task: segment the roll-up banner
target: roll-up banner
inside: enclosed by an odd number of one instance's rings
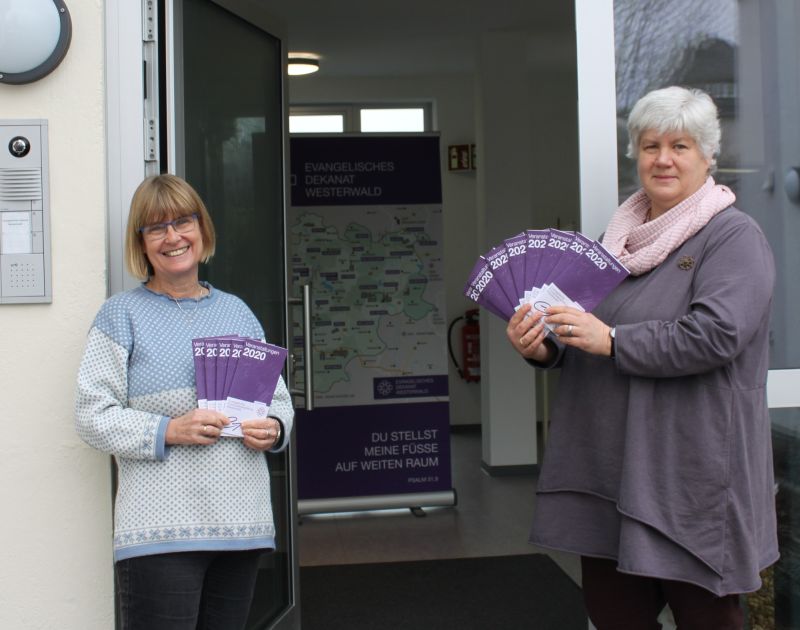
[[[443,278],[442,209],[439,138],[436,134],[352,135],[291,136],[291,206],[288,223],[292,293],[299,298],[302,284],[312,284],[312,359],[315,402],[313,412],[298,408],[296,432],[299,507],[314,505],[333,511],[400,506],[407,494],[408,506],[452,504],[447,371],[445,298]],[[298,376],[307,359],[302,354],[302,330],[299,323],[292,329]]]

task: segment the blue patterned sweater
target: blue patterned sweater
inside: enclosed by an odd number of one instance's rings
[[[169,419],[185,414],[197,406],[191,339],[234,334],[263,340],[264,332],[254,315],[240,299],[206,285],[211,293],[198,301],[181,299],[181,308],[171,299],[141,286],[109,298],[101,308],[91,328],[78,377],[76,400],[76,429],[81,438],[92,447],[115,455],[119,472],[114,521],[114,561],[132,557],[180,551],[274,548],[275,528],[271,506],[269,473],[264,453],[247,448],[239,438],[223,438],[211,446],[165,446],[165,434]],[[268,414],[281,420],[284,428],[282,442],[273,451],[286,448],[293,423],[293,409],[285,383],[280,379]]]

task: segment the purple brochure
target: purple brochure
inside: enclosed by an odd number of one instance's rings
[[[482,256],[489,262],[490,268],[494,275],[495,281],[499,283],[510,304],[515,305],[518,298],[514,281],[509,264],[509,257],[505,245],[498,245]]]
[[[268,410],[281,372],[285,363],[287,352],[285,348],[250,339],[245,339],[241,355],[238,360],[235,373],[224,409],[231,422],[221,433],[225,436],[242,436],[241,427],[241,420],[267,417]]]
[[[595,241],[589,241],[589,245],[578,259],[551,279],[569,298],[581,305],[584,310],[588,312],[592,310],[618,285],[629,275],[628,270],[611,254],[599,243]],[[589,239],[580,235],[585,241]]]
[[[207,408],[207,396],[205,380],[204,362],[205,358],[205,338],[192,339],[192,345],[195,373],[195,382],[197,393],[197,398],[198,408],[204,409]]]
[[[572,239],[555,266],[551,270],[546,282],[552,283],[563,274],[571,274],[572,267],[595,242],[578,232],[572,232]],[[562,290],[564,289],[559,285]]]
[[[546,246],[541,252],[540,261],[532,287],[541,288],[545,283],[549,282],[552,269],[557,265],[560,259],[564,254],[573,240],[574,233],[550,228]],[[526,280],[530,283],[530,277]]]
[[[519,299],[523,296],[525,289],[525,262],[527,246],[527,236],[526,232],[522,232],[512,237],[504,240],[509,259],[509,267],[514,280],[515,292],[514,297],[510,296],[510,300],[514,309],[519,305]]]
[[[542,230],[527,230],[527,249],[525,258],[524,287],[524,291],[528,291],[534,288],[542,288],[534,284],[537,275],[537,271],[550,234],[550,229],[544,229]],[[519,297],[523,297],[523,293]]]
[[[496,282],[488,261],[482,255],[476,263],[471,272],[464,290],[466,296],[502,319],[508,320],[514,312],[514,308],[509,302],[500,285]]]
[[[220,401],[225,401],[225,390],[226,376],[232,348],[231,340],[230,336],[226,336],[217,338],[218,344],[218,354],[215,379],[215,400]]]
[[[218,338],[206,338],[205,343],[205,354],[204,365],[206,392],[208,399],[208,409],[217,410],[216,401],[216,366],[218,350]]]
[[[236,368],[244,346],[244,338],[237,337],[230,340],[231,346],[231,356],[229,357],[223,390],[223,396],[222,400],[226,400],[228,396],[235,374]]]

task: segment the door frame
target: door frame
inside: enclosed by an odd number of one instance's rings
[[[144,33],[144,3],[127,0],[107,0],[105,10],[106,147],[108,220],[107,227],[107,296],[135,287],[138,283],[124,268],[124,236],[130,202],[136,188],[145,176],[146,168],[143,122],[145,118],[144,101],[145,48],[149,45]]]

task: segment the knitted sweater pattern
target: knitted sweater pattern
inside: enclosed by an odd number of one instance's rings
[[[263,329],[249,308],[235,296],[214,289],[202,300],[181,300],[180,308],[172,299],[142,286],[107,299],[91,327],[79,372],[76,397],[76,428],[80,437],[92,447],[114,455],[119,470],[114,519],[114,561],[138,556],[182,551],[274,548],[275,528],[271,505],[269,472],[265,454],[245,447],[241,439],[224,437],[212,446],[164,444],[168,420],[197,408],[191,340],[200,337],[235,335],[264,339]],[[273,451],[285,449],[292,426],[293,411],[286,385],[280,378],[268,414],[279,419],[284,428],[282,443]]]

